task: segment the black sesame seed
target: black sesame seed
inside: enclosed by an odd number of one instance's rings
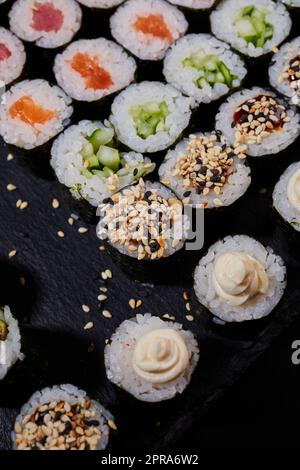
[[[191,191],[186,191],[183,195],[184,198],[186,198],[190,196],[191,195]]]
[[[135,168],[133,172],[133,176],[136,176],[138,172],[138,168]]]
[[[157,252],[160,248],[160,244],[155,240],[151,242],[149,246],[150,246],[151,253],[153,253]]]
[[[144,195],[144,200],[147,200],[152,196],[152,192],[150,191],[146,191]]]
[[[223,134],[221,130],[217,129],[216,132],[217,135],[220,136]]]
[[[43,412],[45,413],[39,413],[39,415],[35,422],[37,425],[38,426],[42,426],[44,423],[44,418],[47,413]]]
[[[199,173],[205,176],[207,172],[208,168],[205,166],[201,166],[200,171],[199,169]]]
[[[236,124],[234,123],[236,122],[232,121],[231,126],[231,128],[234,128]]]
[[[100,423],[98,422],[100,421],[94,420],[84,420],[84,424],[89,427],[94,426],[94,427],[98,427]]]
[[[65,435],[69,434],[72,429],[72,425],[70,421],[67,421],[65,425],[65,429],[62,434]]]
[[[114,205],[114,203],[112,199],[110,198],[106,198],[103,200],[103,204],[107,204]]]
[[[210,180],[211,182],[215,183],[219,183],[221,179],[220,176],[212,176]]]
[[[60,419],[62,415],[62,413],[58,411],[59,412],[56,412],[54,417],[54,421],[56,421],[60,420]]]

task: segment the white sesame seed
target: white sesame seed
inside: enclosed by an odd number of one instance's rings
[[[7,159],[9,161],[13,160],[14,158],[12,154],[8,154]]]
[[[10,183],[10,184],[7,185],[7,190],[10,191],[15,191],[17,188],[15,185]]]
[[[74,220],[71,216],[68,220],[68,224],[71,226],[75,225],[74,224]]]
[[[186,303],[186,310],[189,311],[191,310],[190,304],[188,303]]]
[[[27,201],[23,201],[20,206],[20,210],[23,210],[27,208],[28,206],[29,205]]]
[[[90,307],[87,305],[83,304],[82,306],[82,310],[86,313],[89,313],[90,311]]]
[[[105,272],[105,273],[107,277],[107,278],[112,279],[113,276],[111,270],[107,269]]]
[[[87,233],[88,232],[88,228],[82,227],[81,226],[78,230],[79,233],[82,234]]]
[[[129,306],[133,309],[137,308],[136,307],[136,301],[134,299],[130,299],[129,302]]]
[[[22,204],[22,200],[20,198],[18,201],[17,199],[16,206],[18,208],[20,208],[21,204]]]
[[[11,251],[10,251],[8,256],[10,257],[8,258],[11,258],[15,256],[16,256],[17,252],[17,250],[13,250]]]
[[[94,323],[93,322],[89,322],[85,324],[87,325],[84,326],[84,330],[88,330],[93,328],[94,327]]]
[[[103,301],[107,299],[107,296],[102,294],[98,296],[98,300],[101,301]]]
[[[136,303],[136,308],[139,308],[142,304],[143,303],[142,300],[137,300]]]
[[[100,289],[98,289],[102,292],[106,292],[105,293],[109,290],[105,287],[100,287]]]
[[[186,315],[186,320],[190,321],[190,322],[194,321],[194,316],[192,315]]]
[[[52,202],[52,207],[55,209],[59,208],[60,204],[58,200],[57,199],[53,199]]]
[[[102,315],[106,318],[112,318],[112,315],[110,311],[106,310],[105,309],[102,313]]]
[[[60,238],[64,238],[65,236],[64,232],[62,231],[58,231],[57,234]]]
[[[109,419],[108,422],[109,427],[114,430],[116,431],[117,429],[117,427],[114,421]]]

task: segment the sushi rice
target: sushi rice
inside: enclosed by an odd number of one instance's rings
[[[291,225],[295,230],[300,231],[300,205],[293,204],[289,197],[288,190],[290,184],[294,184],[293,190],[298,198],[298,202],[300,203],[300,162],[296,162],[289,166],[280,178],[280,179],[276,185],[273,194],[273,203],[275,208],[285,221]],[[295,181],[292,180],[293,177],[298,175],[298,179]]]
[[[194,287],[196,295],[200,303],[209,309],[211,313],[226,322],[240,322],[248,320],[258,319],[266,316],[271,313],[282,297],[286,286],[286,269],[280,256],[276,255],[271,247],[265,248],[261,243],[245,235],[237,235],[233,237],[229,236],[219,241],[210,247],[207,254],[201,259],[194,273]],[[265,294],[260,293],[250,299],[242,305],[231,305],[222,299],[216,292],[213,280],[213,276],[215,264],[219,257],[227,253],[242,253],[250,256],[259,262],[263,267],[268,278],[268,287]]]
[[[148,313],[144,315],[139,314],[134,318],[125,321],[120,325],[112,336],[110,342],[105,348],[105,363],[107,376],[109,380],[129,393],[139,400],[150,402],[158,402],[170,399],[176,395],[182,393],[188,385],[199,360],[199,350],[197,342],[192,332],[183,329],[181,324],[173,322],[166,322],[159,318]],[[148,381],[138,375],[133,367],[133,357],[136,344],[140,340],[142,336],[154,330],[160,330],[163,329],[171,329],[178,333],[184,341],[188,351],[189,360],[189,364],[182,374],[170,382],[157,384]]]
[[[169,2],[173,4],[181,7],[185,7],[194,10],[207,10],[213,7],[213,6],[216,1],[217,0],[168,0]]]
[[[282,43],[290,33],[292,22],[288,12],[283,4],[272,0],[223,0],[211,14],[211,28],[214,35],[220,39],[226,41],[235,49],[246,56],[253,57],[259,57],[272,51],[272,49]]]
[[[110,22],[111,32],[116,41],[139,58],[143,60],[159,60],[163,58],[170,45],[180,37],[184,35],[188,28],[188,24],[183,14],[175,7],[163,0],[133,0],[129,0],[123,5],[121,5],[111,18]]]
[[[57,82],[65,91],[70,96],[74,99],[81,101],[95,101],[120,90],[130,84],[134,79],[136,68],[136,64],[133,58],[128,56],[124,49],[112,41],[102,38],[97,39],[75,41],[64,50],[62,54],[57,55],[55,60],[54,71]],[[76,65],[72,66],[72,61],[77,58],[80,60],[80,66],[82,59],[86,61],[83,72],[76,71]],[[90,76],[94,82],[89,84]],[[93,71],[91,63],[95,69]],[[103,81],[103,77],[107,82]]]
[[[288,107],[285,102],[278,97],[271,91],[257,87],[250,89],[245,89],[230,96],[225,103],[222,104],[216,117],[216,128],[220,130],[228,142],[232,145],[240,145],[234,143],[241,141],[246,144],[248,148],[246,152],[248,156],[259,157],[266,155],[278,154],[285,149],[296,140],[300,133],[299,116],[294,107]],[[268,132],[259,140],[256,141],[246,135],[245,137],[239,135],[240,133],[237,128],[236,123],[234,126],[234,117],[237,110],[247,102],[260,96],[265,96],[275,100],[277,104],[284,107],[288,122],[284,122],[280,129]],[[237,131],[239,136],[237,138]]]
[[[160,82],[151,82],[146,81],[138,84],[131,85],[117,96],[112,104],[110,120],[116,130],[117,135],[120,141],[135,151],[143,153],[147,152],[151,153],[166,149],[176,141],[180,136],[183,130],[188,126],[191,115],[190,99],[182,96],[180,92],[170,85],[166,85]],[[149,121],[152,123],[150,127]]]
[[[37,46],[45,48],[57,48],[71,41],[81,26],[82,15],[81,8],[75,0],[16,0],[13,5],[9,14],[10,28],[20,39],[30,42],[34,42]]]
[[[108,121],[104,123],[97,121],[80,121],[78,125],[74,125],[65,130],[55,141],[52,147],[51,154],[51,164],[60,182],[69,188],[73,196],[77,199],[83,198],[96,207],[101,203],[104,198],[110,195],[118,190],[122,187],[132,183],[148,173],[154,170],[156,164],[152,164],[148,158],[144,159],[143,155],[133,152],[117,154],[117,159],[122,158],[117,163],[117,168],[108,172],[108,176],[104,176],[103,171],[95,170],[94,174],[92,169],[90,172],[85,165],[86,160],[83,156],[83,150],[88,143],[87,137],[92,136],[99,128],[109,135],[108,139],[113,140],[114,132]],[[110,144],[110,142],[105,142],[105,150]]]
[[[123,0],[77,0],[79,3],[87,7],[92,8],[107,9],[112,8],[119,5],[125,1]]]
[[[209,103],[227,94],[231,89],[238,88],[241,84],[247,73],[244,63],[238,55],[231,51],[230,47],[225,43],[216,39],[212,36],[208,34],[189,34],[177,41],[167,53],[164,63],[164,74],[167,82],[177,88],[184,94],[194,99],[196,105],[200,103]]]
[[[25,49],[22,42],[13,34],[8,30],[0,26],[0,80],[6,85],[12,82],[18,78],[21,74],[23,70],[26,60],[26,56]]]
[[[32,149],[45,143],[62,131],[73,111],[71,104],[71,100],[59,87],[50,85],[47,81],[39,79],[34,80],[26,80],[15,85],[3,95],[3,104],[0,108],[0,134],[7,143],[26,149]],[[30,106],[35,107],[34,111],[42,113],[42,122],[35,122],[30,113]],[[18,109],[23,105],[24,109]]]
[[[3,380],[8,372],[18,360],[22,361],[25,357],[21,350],[21,336],[19,328],[18,322],[13,316],[9,307],[5,305],[4,309],[0,308],[0,323],[1,328],[0,331],[2,332],[4,327],[6,339],[2,340],[0,338],[0,380]]]
[[[102,450],[106,448],[109,440],[109,430],[108,421],[113,421],[113,417],[104,407],[94,400],[90,400],[86,392],[70,384],[64,384],[51,387],[48,387],[34,393],[26,404],[21,409],[19,414],[16,419],[14,429],[11,436],[14,450],[33,450],[33,446],[36,450],[69,450],[72,448],[76,450],[86,450],[84,446],[80,448],[80,441],[86,434],[76,434],[76,445],[72,441],[68,444],[65,438],[62,448],[57,442],[52,444],[53,438],[47,438],[45,442],[41,444],[41,439],[35,435],[37,429],[47,427],[47,423],[52,422],[56,419],[51,416],[50,412],[59,413],[62,417],[66,412],[65,405],[71,407],[78,405],[84,410],[88,410],[88,414],[86,414],[86,421],[93,423],[89,426],[84,423],[81,425],[84,431],[96,428],[99,432],[98,436],[93,445],[90,445],[90,450]],[[26,432],[26,416],[36,416],[38,412],[42,417],[46,410],[48,411],[47,415],[49,419],[41,424],[36,424],[33,419],[33,425],[30,430]],[[62,436],[67,436],[66,426],[62,425],[64,430],[57,432]],[[31,431],[32,439],[25,438]],[[86,440],[85,445],[88,441],[88,436]],[[66,449],[66,442],[69,447]],[[71,422],[69,417],[67,422]],[[42,410],[44,406],[45,411]]]

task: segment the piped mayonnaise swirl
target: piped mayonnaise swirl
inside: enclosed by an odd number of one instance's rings
[[[288,198],[293,207],[300,211],[300,169],[293,174],[293,175],[290,179],[288,184],[287,191]]]
[[[268,276],[264,267],[258,260],[247,254],[239,252],[229,252],[219,256],[215,263],[212,276],[213,285],[218,296],[231,306],[239,306],[244,304],[252,298],[259,294],[264,294],[268,291],[269,283]]]
[[[133,367],[138,376],[147,381],[156,384],[162,384],[167,383],[175,379],[183,373],[189,367],[189,355],[186,344],[182,336],[176,331],[170,328],[158,329],[150,331],[141,336],[136,343],[133,355]]]

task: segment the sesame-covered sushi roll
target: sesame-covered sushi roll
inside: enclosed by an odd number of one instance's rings
[[[132,85],[118,95],[115,99],[112,105],[112,113],[110,119],[116,130],[117,136],[122,143],[135,151],[143,153],[147,152],[151,153],[166,149],[174,143],[188,125],[191,116],[190,99],[185,97],[177,90],[170,85],[166,85],[160,82],[150,82],[147,81]]]
[[[75,0],[19,0],[15,1],[9,14],[10,25],[10,29],[22,40],[35,43],[37,46],[50,49],[59,47],[70,42],[81,27],[82,14],[81,9]]]
[[[21,351],[21,337],[19,329],[18,322],[13,316],[8,306],[5,306],[4,309],[0,308],[0,380],[4,379],[4,378],[8,372],[18,360],[23,360],[24,356]]]
[[[158,402],[170,399],[183,392],[188,385],[199,360],[199,350],[197,342],[192,332],[183,329],[181,324],[173,322],[167,322],[151,314],[139,315],[134,318],[125,321],[117,328],[105,350],[105,363],[107,375],[109,380],[132,395],[139,400],[150,402]]]
[[[46,80],[35,79],[37,80],[26,80],[15,85],[3,95],[3,103],[0,107],[0,134],[7,143],[26,149],[32,149],[42,145],[62,131],[68,118],[70,117],[73,111],[71,104],[71,100],[59,87],[50,85]]]
[[[298,37],[293,40],[284,44],[276,54],[274,55],[273,60],[269,69],[269,76],[271,85],[284,95],[291,99],[291,103],[300,106],[300,37]]]
[[[290,16],[284,5],[278,2],[271,0],[223,0],[211,14],[211,26],[213,34],[219,38],[227,42],[235,49],[247,56],[252,57],[258,57],[271,52],[273,48],[279,45],[289,34],[291,29],[292,23]]]
[[[24,47],[22,42],[13,34],[8,30],[0,26],[0,81],[6,85],[10,83],[19,78],[22,73],[26,60],[26,55]]]
[[[16,419],[12,436],[13,450],[102,450],[107,447],[109,438],[109,426],[114,424],[112,415],[101,405],[96,401],[89,398],[85,392],[69,384],[65,384],[46,388],[33,394],[29,401],[24,405]]]
[[[231,90],[240,86],[247,73],[244,63],[237,54],[231,51],[230,47],[225,43],[216,39],[212,36],[208,34],[190,34],[178,40],[172,47],[167,54],[164,63],[164,74],[166,79],[170,84],[179,89],[182,93],[191,97],[198,104],[203,102],[208,103],[225,95]]]
[[[78,0],[79,3],[87,7],[92,8],[103,9],[107,9],[115,7],[119,5],[125,1],[123,0]]]
[[[285,171],[276,185],[273,194],[273,202],[274,206],[283,219],[291,225],[295,230],[300,231],[300,162],[296,162],[289,166],[286,171]]]
[[[240,322],[264,317],[271,313],[282,297],[286,286],[286,269],[280,256],[276,255],[270,247],[266,248],[256,240],[244,235],[238,235],[233,237],[229,236],[211,246],[207,253],[200,261],[194,273],[194,287],[196,295],[200,303],[209,309],[212,314],[227,322]]]
[[[74,125],[65,130],[57,139],[52,146],[50,162],[60,182],[68,187],[75,198],[87,200],[92,205],[97,207],[104,198],[111,195],[121,188],[133,183],[154,170],[155,166],[148,158],[144,159],[143,155],[134,152],[124,153],[118,150],[113,129],[108,122],[104,123],[95,121],[81,121],[78,125]]]
[[[55,60],[54,71],[57,82],[65,91],[68,95],[77,100],[90,102],[99,100],[102,98],[118,91],[130,84],[134,79],[136,69],[136,65],[134,59],[128,56],[124,49],[112,41],[102,38],[97,39],[85,40],[79,40],[69,45],[61,54],[57,55]]]
[[[167,50],[173,42],[185,34],[188,24],[183,14],[175,7],[163,0],[149,0],[146,2],[143,0],[129,0],[123,5],[121,5],[111,18],[110,24],[113,37],[134,55],[143,60],[159,60],[163,58]]]
[[[242,145],[235,151],[226,141],[223,136],[215,132],[211,133],[193,135],[179,143],[174,150],[170,150],[159,170],[160,181],[169,187],[182,199],[188,200],[194,207],[205,208],[210,208],[230,205],[242,196],[247,190],[251,182],[250,169],[245,163],[245,156]]]
[[[171,3],[180,7],[183,7],[188,8],[192,10],[201,10],[205,11],[209,10],[213,7],[216,2],[216,0],[167,0]]]
[[[296,140],[300,133],[299,120],[299,116],[294,108],[290,106],[271,91],[256,87],[241,91],[230,96],[225,103],[221,105],[219,112],[216,118],[216,128],[220,129],[227,141],[237,149],[242,145],[248,146],[245,152],[248,156],[258,157],[273,154],[277,154],[286,148]]]

